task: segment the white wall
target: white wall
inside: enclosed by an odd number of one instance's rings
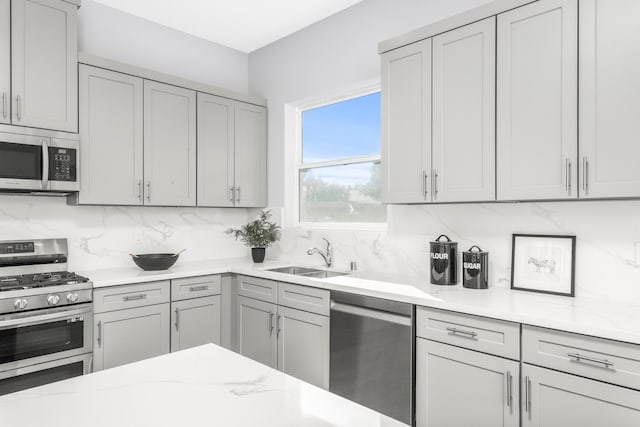
[[[243,93],[248,93],[248,54],[222,46],[116,10],[90,0],[83,0],[79,13],[79,50],[94,55],[161,72]]]
[[[360,270],[406,273],[428,281],[429,263],[425,243],[444,232],[460,244],[460,250],[467,250],[473,243],[490,252],[490,286],[509,287],[510,279],[512,233],[550,234],[573,234],[577,235],[576,272],[577,297],[588,295],[603,299],[640,299],[640,268],[635,259],[635,242],[640,242],[640,201],[617,201],[613,202],[509,203],[405,206],[390,206],[389,228],[385,231],[356,231],[288,228],[270,254],[299,263],[321,264],[320,256],[306,256],[306,248],[322,245],[321,237],[326,236],[334,243],[336,267],[346,269],[351,261],[357,261]],[[380,67],[377,45],[379,41],[391,38],[486,2],[482,0],[447,1],[437,0],[366,0],[343,12],[250,54],[250,91],[269,99],[269,204],[274,207],[289,206],[294,189],[286,190],[294,162],[292,141],[294,124],[291,119],[291,109],[302,102],[340,93],[380,79]]]

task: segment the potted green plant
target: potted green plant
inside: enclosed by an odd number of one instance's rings
[[[270,210],[262,210],[259,215],[258,218],[237,229],[229,228],[226,233],[234,236],[236,240],[240,239],[246,246],[251,248],[252,258],[255,263],[260,263],[264,261],[266,250],[271,244],[280,239],[280,228],[276,223],[269,221],[271,214]]]

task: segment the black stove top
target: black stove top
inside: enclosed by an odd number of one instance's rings
[[[56,272],[18,275],[12,276],[0,277],[0,292],[24,289],[38,288],[62,285],[66,285],[89,282],[89,279],[72,272],[62,271],[60,272]]]

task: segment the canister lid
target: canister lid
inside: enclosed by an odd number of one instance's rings
[[[456,242],[452,242],[450,238],[446,235],[442,234],[432,242],[430,243],[454,243]],[[445,242],[441,242],[440,239],[444,238],[442,237],[446,238],[446,240]]]
[[[473,246],[469,248],[469,250],[462,252],[465,253],[480,253],[484,254],[489,252],[487,252],[483,251],[479,246],[475,245],[473,245]],[[474,252],[474,248],[478,250]]]

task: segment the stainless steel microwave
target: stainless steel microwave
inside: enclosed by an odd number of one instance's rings
[[[67,193],[79,191],[78,170],[78,159],[79,141],[45,136],[29,135],[0,132],[0,191],[7,192],[50,192]]]

